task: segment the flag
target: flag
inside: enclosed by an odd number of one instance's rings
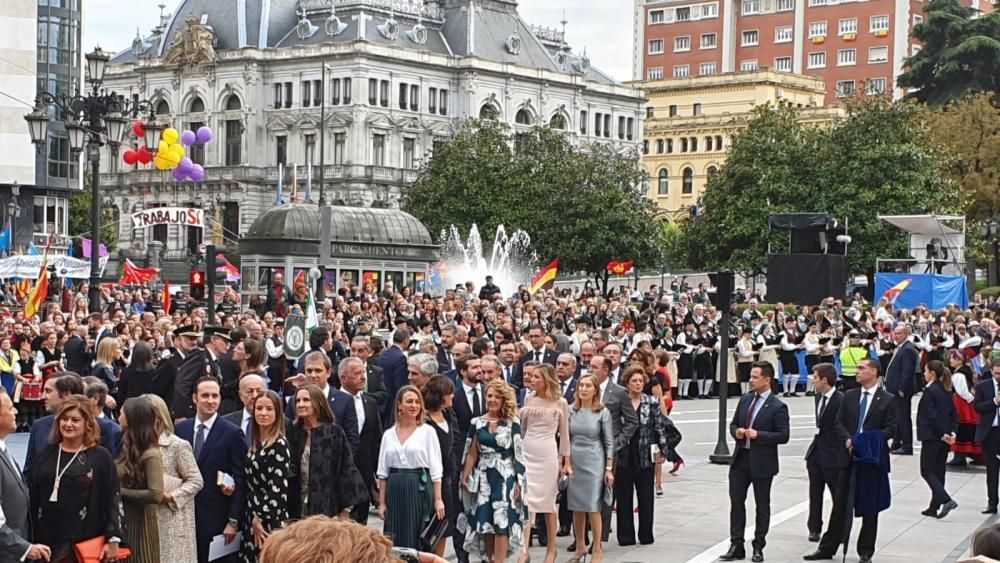
[[[135,284],[139,284],[154,281],[160,273],[160,268],[140,268],[136,266],[128,259],[126,259],[121,279],[118,285]]]
[[[29,242],[28,251],[28,255],[36,255],[40,254],[39,250],[37,248],[33,243],[34,242]]]
[[[171,299],[171,295],[169,291],[169,281],[165,279],[164,283],[161,300],[163,308],[164,313],[170,315]]]
[[[282,205],[282,191],[283,169],[283,165],[279,162],[278,169],[278,176],[276,192],[275,199],[275,205]]]
[[[311,195],[312,193],[312,166],[308,164],[307,169],[307,176],[304,203],[312,203]]]
[[[84,258],[90,258],[92,249],[92,243],[91,239],[81,237],[81,244]],[[105,244],[99,244],[99,257],[108,257],[108,250]],[[51,242],[50,240],[49,246],[51,246]]]
[[[295,277],[291,286],[293,290],[300,285],[306,285],[306,270],[303,269],[299,271]]]
[[[48,295],[48,281],[49,283],[47,264],[47,254],[45,254],[38,279],[34,287],[31,291],[25,304],[24,314],[26,319],[30,319],[37,314]]]
[[[898,297],[912,282],[912,278],[908,278],[897,284],[885,292],[883,298],[888,300],[890,303],[894,303]]]
[[[226,282],[240,282],[241,276],[239,269],[229,261],[223,254],[219,254],[216,259],[217,269],[225,270],[226,276]]]
[[[10,221],[4,225],[3,230],[0,230],[0,251],[6,251],[10,248],[12,235],[11,230],[11,226]]]
[[[532,277],[529,291],[532,296],[538,291],[553,283],[557,275],[559,262],[558,257],[549,264],[543,268]]]
[[[297,166],[292,165],[293,171],[292,177],[291,194],[291,203],[297,203]]]
[[[608,272],[618,276],[622,276],[625,275],[631,271],[634,263],[633,259],[628,261],[613,261],[608,264],[606,268]]]
[[[306,306],[306,317],[305,328],[307,332],[310,332],[319,326],[318,317],[314,301],[314,289],[310,284]]]

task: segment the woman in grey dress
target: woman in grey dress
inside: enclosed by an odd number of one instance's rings
[[[586,555],[585,522],[588,517],[591,529],[596,530],[592,554],[592,563],[599,563],[602,559],[601,533],[602,525],[601,511],[605,502],[605,490],[613,485],[612,463],[614,456],[614,436],[610,412],[604,408],[600,398],[600,386],[595,376],[587,375],[580,378],[577,385],[575,401],[570,413],[569,430],[571,445],[571,468],[567,494],[567,508],[574,513],[574,526],[577,550],[570,563],[579,563]]]

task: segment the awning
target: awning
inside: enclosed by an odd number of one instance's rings
[[[777,213],[769,215],[769,226],[773,229],[783,229],[801,231],[818,231],[825,232],[834,229],[837,224],[836,220],[828,214],[824,213]]]
[[[907,215],[885,216],[878,215],[879,219],[895,226],[911,234],[930,235],[945,235],[964,234],[964,231],[956,229],[947,225],[946,222],[964,222],[966,217],[960,216],[930,215]]]

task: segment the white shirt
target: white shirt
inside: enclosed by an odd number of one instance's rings
[[[0,455],[7,457],[13,462],[13,457],[9,457],[9,453],[5,441],[0,438]],[[0,505],[0,527],[6,527],[6,518],[1,505]],[[25,561],[28,554],[31,548],[29,547],[20,558],[19,561]],[[14,461],[14,467],[17,472],[20,473],[20,468]],[[17,479],[21,479],[19,475]]]
[[[218,413],[214,413],[208,420],[203,422],[196,416],[194,427],[193,439],[197,441],[197,436],[199,432],[199,426],[204,426],[204,438],[207,442],[207,438],[210,433],[212,428],[214,424],[218,418]]]
[[[531,352],[532,356],[531,359],[535,361],[544,362],[545,358],[546,348],[544,345],[543,347],[537,350],[532,349]]]
[[[243,414],[241,422],[241,429],[245,436],[249,437],[249,427],[252,416],[250,412],[245,408],[244,408],[242,412]]]
[[[600,383],[599,388],[600,386],[601,398],[602,402],[604,402],[606,395],[606,391],[608,387],[610,380],[610,376],[603,381],[605,382]]]
[[[397,433],[397,429],[395,425],[384,434],[380,449],[376,475],[380,479],[387,479],[391,468],[405,469],[428,468],[432,481],[440,481],[443,473],[443,467],[439,440],[434,429],[429,424],[422,424],[417,427],[404,443],[400,442]]]
[[[968,387],[968,385],[964,374],[956,371],[952,379],[953,388],[955,393],[968,403],[972,403],[974,399],[974,396]]]
[[[480,411],[482,414],[483,399],[482,392],[478,385],[473,387],[468,385],[463,379],[462,382],[462,388],[466,395],[468,404],[470,408],[470,411],[475,412],[476,409],[474,404],[478,399],[480,406]],[[474,391],[477,396],[479,397],[474,397]]]
[[[831,389],[822,395],[818,404],[816,412],[817,418],[817,425],[819,424],[820,410],[823,406],[823,400],[825,397],[825,402],[827,407],[828,407],[833,396],[836,391],[836,387],[831,387]]]
[[[352,395],[357,416],[359,434],[364,429],[364,425],[366,421],[366,417],[363,400],[364,390]]]
[[[873,403],[874,395],[877,389],[878,383],[876,382],[870,387],[866,388],[862,387],[862,392],[859,399],[859,407],[864,401],[866,394],[868,399],[865,412],[864,413],[864,418],[860,421],[861,425],[871,410]]]

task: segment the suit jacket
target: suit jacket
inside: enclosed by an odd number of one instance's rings
[[[238,387],[240,372],[240,365],[229,356],[223,356],[216,359],[215,363],[218,367],[218,373],[221,378],[221,403],[218,412],[226,414],[239,411],[244,408],[238,394]]]
[[[388,394],[385,382],[384,370],[380,367],[366,362],[366,388],[365,395],[374,399],[379,410],[379,417],[384,409],[388,399]]]
[[[771,478],[779,472],[778,446],[787,443],[790,437],[790,420],[787,406],[772,392],[767,396],[749,427],[757,431],[757,438],[749,440],[750,470],[752,480]],[[736,451],[743,447],[746,441],[736,438],[736,430],[745,426],[748,413],[756,393],[750,392],[741,397],[730,424],[730,434],[736,441]]]
[[[359,444],[358,420],[352,397],[347,393],[339,390],[330,385],[327,398],[331,409],[335,417],[335,423],[344,430],[353,455],[357,455]],[[290,420],[295,420],[295,408],[294,399],[287,402],[285,416]]]
[[[377,468],[383,430],[380,418],[379,407],[375,399],[364,393],[362,397],[365,415],[365,422],[359,433],[359,447],[355,462],[358,469],[369,493],[371,501],[377,500],[374,490],[375,480],[375,475]]]
[[[601,396],[602,403],[610,411],[615,438],[615,454],[621,453],[623,449],[627,447],[633,435],[637,431],[639,424],[638,416],[632,405],[628,393],[625,388],[618,385],[612,381],[608,381],[607,388]]]
[[[817,432],[807,451],[805,459],[817,464],[821,467],[841,467],[841,462],[840,458],[845,452],[844,444],[837,433],[836,426],[837,415],[843,402],[843,393],[835,390],[828,401],[824,411],[818,421]],[[815,406],[814,411],[818,411],[823,396],[818,394],[815,398]]]
[[[50,444],[50,438],[54,422],[54,415],[48,415],[37,420],[32,424],[22,474],[25,483],[30,483],[30,471],[36,456]],[[119,425],[107,418],[97,418],[100,429],[100,445],[109,451],[113,458],[117,458],[120,451],[122,440],[122,433]]]
[[[994,379],[992,378],[979,382],[974,388],[974,399],[973,404],[980,417],[975,434],[975,441],[981,444],[985,441],[993,425],[994,420],[1000,409],[993,400],[997,395]]]
[[[575,400],[575,394],[579,376],[575,376],[570,379],[563,394],[564,399],[566,400],[569,405],[572,405]]]
[[[245,463],[247,447],[240,428],[220,416],[214,422],[196,459],[205,485],[195,497],[196,536],[201,542],[221,533],[231,519],[243,522],[245,517],[247,488],[245,469]],[[177,424],[174,433],[194,446],[195,418],[189,418]],[[235,482],[235,493],[231,496],[225,496],[217,484],[218,480],[217,475],[220,471],[231,476]]]
[[[90,364],[92,359],[86,348],[86,341],[74,333],[65,343],[63,350],[66,356],[66,369],[82,376],[89,375]]]
[[[886,370],[885,387],[890,394],[897,396],[899,392],[903,392],[908,397],[914,394],[914,375],[918,369],[919,357],[913,342],[907,341],[898,347],[892,357]]]
[[[918,407],[917,416],[917,440],[922,441],[940,441],[941,437],[947,434],[957,433],[958,429],[957,411],[952,398],[953,393],[944,389],[940,383],[936,381],[924,388]]]
[[[32,544],[26,539],[30,537],[29,502],[29,490],[16,465],[7,454],[0,453],[0,505],[6,520],[3,526],[0,526],[0,560],[7,561],[18,561],[27,552]]]
[[[439,348],[436,357],[438,364],[438,369],[439,373],[443,373],[452,369],[451,363],[448,359],[447,352],[443,346]]]
[[[879,430],[883,432],[885,442],[881,453],[883,466],[889,469],[889,450],[888,443],[896,435],[896,409],[892,406],[893,395],[886,391],[876,389],[873,396],[870,400],[861,431]],[[846,391],[837,419],[837,433],[844,448],[844,454],[841,458],[841,468],[849,465],[851,460],[850,453],[846,447],[846,441],[854,436],[857,432],[861,397],[863,389],[859,387]]]
[[[461,381],[456,383],[456,389],[453,402],[453,409],[458,427],[458,435],[462,437],[461,441],[457,439],[453,445],[453,456],[455,460],[455,466],[460,474],[463,466],[465,439],[468,435],[469,430],[473,416],[472,406]],[[485,414],[485,393],[482,384],[477,384],[480,402],[480,412]]]
[[[226,420],[232,423],[239,429],[243,431],[242,425],[244,408],[241,408],[240,410],[232,412],[222,416]],[[249,438],[250,427],[248,425],[244,439],[249,448]]]
[[[382,414],[383,424],[387,427],[394,423],[395,411],[395,400],[398,390],[408,383],[407,359],[405,353],[395,344],[388,348],[380,355],[379,364],[383,371],[387,399],[384,404]]]
[[[222,376],[217,364],[211,361],[209,354],[203,348],[193,348],[182,361],[176,377],[171,405],[172,414],[175,419],[190,418],[196,415],[193,402],[194,386],[198,379],[207,375],[213,375],[222,383]]]
[[[523,367],[526,362],[534,360],[535,354],[535,350],[530,350],[523,354],[515,364],[515,369],[513,375],[512,385],[520,389],[523,385]],[[551,365],[555,368],[559,354],[553,349],[545,348],[542,357],[542,362]]]

